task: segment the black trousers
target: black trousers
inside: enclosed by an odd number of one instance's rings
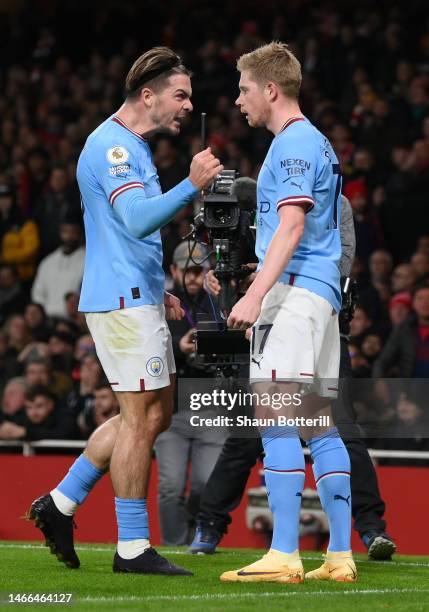
[[[365,442],[357,425],[346,379],[351,377],[351,366],[346,339],[341,338],[340,378],[341,382],[338,400],[334,401],[332,405],[333,416],[350,457],[351,471],[352,513],[354,519],[354,528],[361,534],[371,530],[384,530],[386,525],[383,519],[385,505],[380,495],[376,473],[367,449]],[[226,441],[213,471],[203,491],[197,520],[209,525],[224,534],[231,521],[230,513],[239,505],[251,470],[263,451],[261,438],[238,438],[230,437]]]

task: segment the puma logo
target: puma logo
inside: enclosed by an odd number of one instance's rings
[[[261,369],[261,365],[260,364],[263,358],[263,355],[258,362],[255,358],[252,357],[252,362],[256,364],[257,366],[258,364],[258,368]]]
[[[350,505],[349,501],[350,499],[350,495],[346,498],[338,494],[334,495],[334,500],[342,500],[346,502],[349,507]]]
[[[300,183],[302,184],[299,184],[293,181],[291,181],[291,185],[293,185],[297,187],[302,191],[302,186],[303,182]]]

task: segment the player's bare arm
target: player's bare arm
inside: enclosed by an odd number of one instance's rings
[[[260,313],[262,301],[266,294],[273,286],[287,266],[300,241],[304,231],[305,211],[303,207],[290,205],[279,209],[280,223],[271,241],[262,267],[244,297],[239,300],[233,308],[228,319],[228,325],[235,329],[247,329],[256,321]]]

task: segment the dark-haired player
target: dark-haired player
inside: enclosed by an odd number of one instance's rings
[[[148,51],[136,60],[125,79],[126,100],[119,110],[100,125],[88,138],[78,161],[77,177],[81,194],[86,236],[86,257],[79,309],[85,313],[100,361],[120,404],[120,415],[117,432],[111,448],[110,471],[114,489],[118,529],[118,545],[113,566],[115,572],[156,573],[190,575],[188,571],[177,567],[158,555],[150,546],[146,500],[153,444],[159,433],[168,427],[172,413],[174,360],[166,318],[181,318],[183,313],[178,299],[165,292],[160,229],[223,169],[209,149],[200,152],[192,160],[188,177],[163,195],[147,139],[161,130],[177,136],[185,117],[192,111],[190,74],[176,54],[166,47],[157,47]],[[78,567],[79,562],[73,549],[71,515],[103,473],[84,452],[76,461],[65,478],[52,492],[33,503],[30,513],[44,533],[47,541],[60,560],[72,567]],[[91,445],[98,444],[96,435]]]

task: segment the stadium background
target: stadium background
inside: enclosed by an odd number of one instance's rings
[[[0,72],[0,203],[11,197],[14,205],[0,207],[0,382],[3,390],[10,378],[24,376],[29,382],[29,353],[45,359],[49,385],[58,395],[55,426],[64,432],[62,419],[74,415],[67,437],[87,436],[95,424],[92,412],[78,422],[81,364],[91,351],[83,320],[76,312],[76,295],[69,295],[63,313],[52,313],[34,328],[27,306],[40,261],[60,246],[59,224],[76,221],[80,210],[75,178],[76,161],[87,135],[121,104],[124,77],[131,62],[144,50],[159,43],[175,48],[194,72],[193,101],[196,111],[176,141],[162,136],[153,141],[154,156],[164,191],[186,176],[189,159],[200,147],[198,110],[208,112],[209,143],[227,168],[237,168],[243,176],[255,177],[271,138],[267,132],[249,129],[232,104],[238,94],[235,61],[239,55],[274,37],[288,42],[301,60],[304,76],[301,102],[304,113],[329,137],[341,161],[345,192],[353,206],[357,238],[357,255],[353,272],[359,283],[360,301],[349,348],[356,377],[370,377],[395,326],[403,325],[404,343],[415,328],[405,323],[412,320],[411,291],[427,281],[429,273],[429,216],[426,210],[429,194],[429,16],[422,2],[360,2],[358,7],[342,2],[293,1],[289,2],[205,2],[188,0],[175,3],[150,1],[139,4],[120,2],[0,2],[1,67]],[[397,406],[379,405],[371,418],[385,422],[396,432],[407,426],[407,439],[389,438],[375,443],[380,448],[428,451],[428,440],[419,434],[429,418],[428,406],[414,401],[414,408],[402,412]],[[166,272],[175,246],[188,231],[192,212],[188,209],[163,230]],[[401,482],[423,482],[428,469],[421,460],[418,467],[397,474]],[[14,475],[19,503],[23,502],[22,467]],[[429,349],[419,354],[421,369],[428,377]],[[423,513],[429,502],[422,494],[414,511]],[[399,362],[381,373],[402,375]],[[13,420],[3,398],[3,420]],[[388,512],[401,513],[397,503]],[[38,439],[33,427],[32,439]]]

